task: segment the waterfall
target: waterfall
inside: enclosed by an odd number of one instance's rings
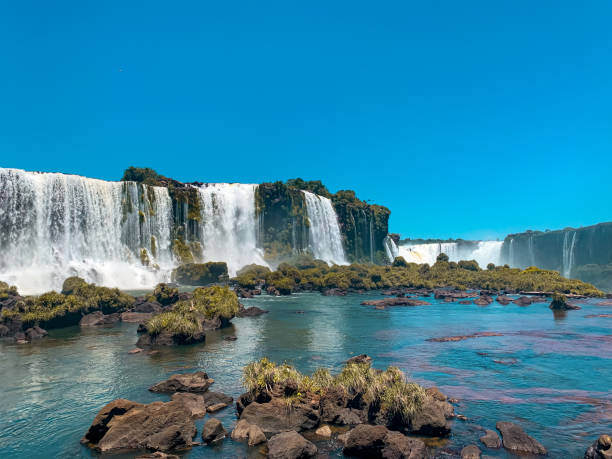
[[[374,242],[373,223],[372,216],[370,216],[369,223],[369,238],[370,258],[370,262],[374,264]]]
[[[564,235],[563,247],[562,260],[563,264],[562,269],[562,276],[566,278],[570,278],[574,262],[574,252],[576,240],[576,236],[577,232],[575,231],[572,232],[571,243],[569,239],[570,232],[566,231]]]
[[[123,288],[145,288],[167,278],[167,266],[171,263],[170,240],[171,202],[167,189],[141,185],[131,182],[112,182],[56,173],[36,173],[0,167],[0,279],[16,285],[22,293],[29,294],[60,288],[65,277],[78,275],[90,282]],[[141,258],[149,261],[150,267],[141,266]]]
[[[387,235],[384,240],[383,243],[387,257],[390,262],[393,262],[398,255],[399,257],[399,249],[398,247],[391,237]]]
[[[323,260],[329,263],[342,264],[347,264],[344,252],[340,230],[336,213],[330,199],[315,194],[307,191],[302,191],[305,198],[309,223],[309,248],[315,258]]]
[[[530,262],[530,266],[536,266],[535,258],[534,245],[533,236],[529,236],[528,241],[528,251]]]
[[[223,261],[227,263],[230,276],[234,276],[241,267],[252,263],[267,266],[262,251],[258,246],[258,235],[260,223],[255,214],[255,193],[257,188],[256,184],[219,183],[221,184],[205,184],[198,188],[201,210],[200,239],[203,249],[203,256],[205,261]]]
[[[492,263],[499,265],[501,261],[501,249],[504,242],[498,241],[480,241],[472,247],[463,247],[454,242],[438,243],[431,243],[407,245],[399,245],[399,255],[404,257],[407,262],[422,263],[433,265],[440,254],[444,253],[449,257],[449,261],[472,260],[476,260],[481,268],[485,268],[487,264]]]

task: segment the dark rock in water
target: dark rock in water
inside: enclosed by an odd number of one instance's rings
[[[181,403],[173,401],[169,402],[156,402],[146,405],[140,404],[126,400],[120,399],[108,404],[100,410],[82,441],[92,447],[103,453],[114,451],[148,449],[166,451],[178,448],[184,448],[192,445],[192,440],[196,433],[196,427],[190,414]]]
[[[203,427],[202,434],[202,439],[204,443],[208,444],[219,441],[226,437],[227,433],[222,424],[217,418],[211,418],[207,420]]]
[[[578,310],[582,308],[578,306],[567,303],[566,296],[559,294],[553,294],[552,301],[549,306],[550,309],[556,311]]]
[[[431,387],[427,389],[426,388],[426,393],[435,400],[443,402],[447,401],[447,397],[436,387]]]
[[[345,290],[336,288],[329,288],[331,289],[326,289],[321,292],[325,296],[346,296],[347,292]]]
[[[44,338],[48,335],[47,331],[37,326],[33,326],[35,327],[29,328],[25,331],[25,335],[26,339],[30,341]]]
[[[480,459],[481,457],[481,452],[477,445],[469,445],[465,447],[464,447],[461,452],[461,459]]]
[[[372,358],[366,354],[362,354],[352,357],[346,361],[346,364],[371,364],[372,360]]]
[[[145,301],[140,303],[135,304],[132,309],[133,312],[144,313],[156,313],[161,312],[162,308],[161,303]]]
[[[528,306],[534,303],[538,303],[545,302],[547,298],[543,297],[536,296],[532,297],[522,296],[512,301],[514,303],[520,306]]]
[[[380,425],[376,426],[366,424],[362,424],[349,431],[345,439],[345,444],[343,451],[344,455],[366,458],[419,458],[426,457],[426,452],[425,445],[422,441],[407,437],[398,432],[389,431],[386,427]]]
[[[450,425],[447,419],[453,415],[453,408],[451,404],[445,401],[440,401],[433,399],[423,404],[422,408],[411,416],[409,428],[410,433],[442,437],[447,436],[451,432]]]
[[[224,281],[228,278],[228,270],[226,262],[208,262],[206,263],[190,263],[184,264],[175,269],[172,274],[173,278],[180,284],[185,285],[202,286]]]
[[[83,316],[79,323],[79,325],[83,327],[94,326],[98,326],[111,325],[117,323],[120,319],[120,314],[116,313],[108,315],[104,315],[101,311],[97,311]]]
[[[385,307],[396,306],[417,306],[422,305],[427,306],[431,305],[427,301],[415,299],[405,298],[387,298],[379,300],[370,300],[362,302],[361,305],[381,306]]]
[[[268,286],[266,290],[269,295],[280,296],[281,294],[277,288],[273,286]]]
[[[475,300],[474,299],[474,304],[482,306],[486,306],[492,303],[494,301],[493,300],[490,296],[482,295]]]
[[[304,459],[316,457],[318,451],[315,445],[303,437],[298,433],[294,431],[288,431],[277,434],[268,440],[268,457],[271,459]]]
[[[455,300],[460,299],[473,298],[479,295],[474,292],[470,292],[450,290],[434,290],[434,299],[441,299],[450,298]]]
[[[234,335],[229,335],[231,336],[225,336],[224,339],[226,341],[236,341],[237,339],[238,338]]]
[[[536,440],[525,433],[521,427],[511,422],[496,422],[496,428],[500,431],[502,438],[502,443],[504,448],[514,453],[521,454],[546,454],[547,452],[545,447]]]
[[[237,317],[253,317],[268,313],[269,311],[261,309],[261,308],[254,306],[247,308],[241,308],[237,314]]]
[[[152,386],[149,390],[153,392],[164,392],[168,393],[177,392],[190,392],[197,393],[206,392],[211,384],[214,383],[214,379],[208,378],[207,372],[199,371],[194,373],[178,374],[174,374],[168,379]]]
[[[250,447],[266,442],[267,438],[263,432],[258,426],[251,424],[244,420],[239,420],[231,434],[231,438],[236,441],[243,441],[247,442]]]
[[[202,394],[201,394],[204,399],[205,403],[209,406],[221,404],[229,405],[233,402],[233,398],[225,394],[219,392],[215,392],[208,390]]]
[[[172,395],[171,400],[177,402],[182,403],[185,408],[190,414],[194,418],[200,418],[205,416],[207,412],[207,405],[205,401],[203,396],[199,394],[186,392],[177,392]]]
[[[459,301],[459,304],[465,305],[469,305],[473,303],[472,302],[471,300],[463,300]]]
[[[320,400],[321,418],[322,421],[338,425],[355,425],[363,423],[367,420],[367,410],[354,408],[348,406],[350,401],[345,391],[339,388],[331,388],[323,394]]]
[[[612,459],[612,438],[608,435],[601,435],[587,450],[584,455],[584,459]]]
[[[136,344],[140,348],[151,347],[172,346],[177,345],[194,344],[204,342],[206,338],[206,334],[202,331],[192,335],[174,335],[167,332],[163,332],[156,335],[151,335],[145,332],[140,334],[139,338]]]
[[[496,300],[499,304],[506,305],[510,304],[513,301],[512,298],[504,295],[500,295],[498,296],[497,296]]]
[[[497,433],[493,430],[485,429],[485,435],[479,439],[486,447],[491,448],[501,448],[501,441]]]
[[[289,411],[284,400],[280,398],[275,398],[267,403],[252,402],[241,412],[240,419],[256,425],[266,434],[272,434],[288,430],[293,430],[300,431],[312,429],[318,425],[320,419],[319,410],[314,408],[308,403],[299,402],[293,405]]]
[[[158,451],[150,454],[140,455],[135,458],[136,459],[180,459],[180,457],[176,455],[163,453]]]
[[[7,337],[10,335],[10,331],[8,327],[2,324],[0,324],[0,338]]]
[[[125,312],[121,314],[121,321],[129,323],[140,323],[145,322],[152,317],[152,313],[136,312]]]
[[[485,337],[492,337],[503,336],[503,333],[491,332],[478,332],[471,335],[463,335],[444,337],[427,339],[426,341],[435,342],[455,342],[464,340],[469,339]]]

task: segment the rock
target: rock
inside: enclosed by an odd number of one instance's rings
[[[474,304],[482,306],[486,306],[492,303],[494,301],[493,300],[490,296],[484,295],[480,295],[475,301],[474,299]]]
[[[212,413],[220,410],[227,407],[229,405],[225,403],[215,403],[217,404],[213,404],[207,407],[207,412]]]
[[[433,387],[426,389],[426,393],[435,400],[444,402],[447,401],[447,397],[436,387]]]
[[[264,310],[258,307],[254,306],[247,308],[243,308],[237,313],[237,317],[255,317],[269,312],[268,310]]]
[[[495,332],[479,332],[469,335],[464,335],[444,337],[427,339],[426,341],[437,342],[452,342],[461,341],[467,339],[486,337],[503,336],[503,334]]]
[[[465,305],[469,305],[473,303],[472,302],[471,300],[463,300],[459,301],[459,304]]]
[[[224,281],[228,276],[228,270],[226,262],[207,262],[205,263],[190,263],[182,264],[173,271],[172,276],[180,285],[203,286]]]
[[[135,459],[180,459],[180,457],[176,455],[168,454],[159,451],[154,453],[137,456]]]
[[[207,406],[222,404],[229,405],[233,402],[233,398],[225,394],[218,392],[214,392],[209,390],[201,394]]]
[[[379,300],[370,300],[361,302],[361,305],[381,306],[385,307],[396,306],[417,306],[422,305],[427,306],[431,305],[427,301],[415,299],[405,298],[387,298]]]
[[[247,441],[249,446],[254,446],[263,443],[267,441],[266,437],[264,433],[258,426],[251,424],[244,420],[239,420],[231,434],[231,438],[236,441]]]
[[[145,302],[135,304],[132,309],[132,312],[141,313],[157,313],[162,311],[162,305],[155,301],[156,302],[143,301]]]
[[[465,447],[464,447],[461,452],[461,459],[480,459],[481,457],[481,452],[477,445],[469,445]]]
[[[346,361],[346,364],[369,364],[372,362],[372,358],[366,354],[362,354],[352,357]]]
[[[322,421],[331,423],[337,425],[356,425],[365,422],[367,418],[367,413],[363,410],[348,407],[349,402],[348,397],[343,390],[336,388],[331,388],[320,398],[321,418]]]
[[[347,292],[345,290],[337,288],[330,288],[328,289],[324,289],[321,293],[325,296],[346,296]]]
[[[447,421],[447,417],[452,416],[453,408],[448,402],[442,402],[433,399],[422,406],[422,408],[412,415],[410,419],[410,432],[417,434],[422,434],[430,436],[447,436],[450,432],[450,425]]]
[[[601,435],[587,450],[584,455],[584,459],[612,459],[612,438],[608,435]]]
[[[127,353],[130,354],[135,354],[143,352],[143,349],[139,348],[136,348],[131,350]]]
[[[149,390],[153,392],[164,392],[168,393],[175,392],[191,392],[198,393],[207,391],[209,386],[215,381],[208,377],[207,373],[200,371],[193,373],[175,374],[165,381],[158,383],[151,387]]]
[[[108,404],[100,410],[82,441],[103,453],[113,451],[147,449],[166,451],[178,448],[190,447],[196,432],[196,427],[189,413],[181,403],[175,401],[167,402],[156,402],[146,405],[140,404],[126,400],[120,399]]]
[[[291,430],[300,431],[312,429],[318,425],[320,418],[318,410],[313,408],[310,404],[299,402],[295,403],[289,410],[285,401],[279,398],[276,398],[267,403],[260,403],[254,402],[249,404],[241,413],[240,418],[245,420],[250,423],[259,426],[264,433],[269,434],[274,434],[282,431]]]
[[[479,439],[486,447],[490,448],[494,448],[496,449],[501,447],[501,441],[497,433],[493,430],[485,429],[485,435]]]
[[[514,453],[523,454],[546,454],[546,448],[536,440],[525,433],[521,427],[511,422],[496,422],[496,428],[500,431],[502,438],[502,443],[504,448]]]
[[[327,425],[326,425],[319,427],[315,432],[315,434],[321,437],[328,438],[330,438],[332,434],[331,428]]]
[[[207,420],[203,427],[202,434],[202,440],[207,444],[213,443],[225,438],[227,433],[222,424],[217,418],[211,418]]]
[[[177,392],[172,395],[171,400],[176,401],[183,404],[183,405],[193,418],[201,418],[205,416],[208,408],[203,396],[198,394],[186,392]]]
[[[191,335],[173,335],[167,332],[163,332],[156,335],[151,335],[148,333],[141,334],[136,344],[139,347],[150,347],[169,346],[200,343],[205,341],[206,336],[203,330]]]
[[[345,443],[343,450],[344,455],[367,458],[421,458],[425,457],[426,452],[424,443],[419,440],[407,437],[398,432],[389,431],[385,426],[374,426],[367,424],[360,424],[346,434]]]
[[[339,434],[337,437],[338,442],[339,442],[344,446],[342,447],[346,446],[347,440],[348,442],[348,437],[350,432],[344,432],[346,433]]]
[[[303,437],[298,433],[294,431],[288,431],[277,434],[268,441],[268,457],[271,459],[303,459],[316,457],[318,451],[315,445]]]
[[[504,295],[500,295],[498,296],[497,296],[496,300],[499,304],[506,305],[507,305],[513,301],[512,298]]]
[[[121,314],[121,321],[128,323],[140,323],[148,321],[152,317],[152,313],[134,312],[125,312]]]
[[[229,335],[231,336],[225,336],[224,339],[226,341],[236,341],[237,339],[238,338],[234,335]]]
[[[550,303],[549,308],[554,311],[558,311],[577,310],[582,309],[578,306],[567,303],[566,296],[559,294],[554,294]]]
[[[81,319],[79,323],[81,327],[110,325],[117,323],[120,319],[120,315],[117,313],[108,315],[104,315],[101,311],[95,311],[95,312],[85,315]]]
[[[6,326],[2,324],[0,324],[0,338],[6,337],[9,336],[10,332],[9,328]]]
[[[31,328],[26,329],[25,336],[27,340],[31,341],[44,338],[48,335],[47,331],[37,326],[35,326]]]

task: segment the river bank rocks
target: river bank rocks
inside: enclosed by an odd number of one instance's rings
[[[294,431],[286,431],[272,436],[268,442],[268,458],[273,459],[306,459],[316,457],[318,451],[316,446],[298,433]]]
[[[167,393],[182,392],[201,393],[206,392],[212,383],[214,383],[214,379],[208,377],[207,373],[203,371],[199,371],[194,373],[179,374],[175,374],[166,380],[158,383],[149,388],[150,391],[155,392],[162,392]]]
[[[252,447],[266,442],[267,440],[265,433],[256,425],[250,423],[243,419],[240,419],[237,423],[234,429],[231,434],[231,438],[236,441],[247,442],[248,446]]]
[[[552,295],[552,300],[549,306],[550,309],[554,311],[560,311],[577,310],[581,309],[579,306],[568,303],[565,295],[557,294]]]
[[[83,316],[79,323],[79,326],[84,327],[100,326],[104,326],[113,325],[121,320],[121,317],[119,313],[115,313],[106,315],[99,311],[94,312]]]
[[[480,442],[489,448],[496,449],[501,447],[501,440],[496,432],[486,428],[484,436],[480,437]]]
[[[509,422],[497,422],[496,425],[497,430],[501,433],[502,439],[502,444],[504,448],[516,454],[521,454],[525,455],[529,454],[538,455],[543,455],[547,453],[546,449],[543,445],[533,438],[526,434],[522,428],[516,424]]]
[[[362,424],[357,426],[346,434],[343,439],[345,443],[343,449],[343,453],[349,456],[367,458],[422,458],[426,457],[426,448],[424,443],[420,440],[414,438],[410,438],[398,432],[388,430],[385,426]]]
[[[369,300],[361,302],[361,305],[367,305],[374,306],[378,309],[383,309],[387,307],[396,306],[428,306],[431,304],[428,302],[423,300],[406,298],[388,298],[377,300]]]
[[[584,459],[612,459],[612,438],[608,435],[601,435],[587,450],[584,455]]]
[[[241,304],[240,303],[240,308],[237,314],[236,313],[236,317],[254,317],[268,313],[270,311],[264,310],[256,306],[251,306],[253,307],[246,308]]]
[[[221,422],[215,418],[211,418],[206,421],[203,427],[202,434],[202,439],[205,444],[209,444],[220,441],[226,437],[227,433]]]

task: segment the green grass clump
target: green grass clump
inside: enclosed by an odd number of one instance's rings
[[[172,287],[165,283],[158,283],[154,289],[153,293],[147,297],[147,301],[155,301],[165,306],[169,305],[178,301],[179,297],[179,293],[178,288]]]
[[[146,327],[149,334],[155,335],[166,332],[174,336],[176,335],[191,336],[197,334],[200,330],[199,324],[193,314],[187,313],[187,314],[177,311],[168,311],[152,317],[146,324]]]

